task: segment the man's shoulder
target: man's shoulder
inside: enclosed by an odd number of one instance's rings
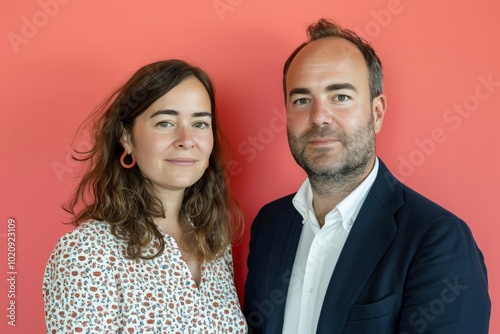
[[[285,217],[289,218],[296,215],[300,215],[293,205],[292,201],[295,194],[289,194],[289,195],[279,198],[268,203],[263,206],[262,207],[255,218],[254,222],[259,222],[257,221],[265,222],[266,225],[271,225],[275,222],[279,221],[281,216],[281,218]]]
[[[458,217],[425,195],[398,180],[395,176],[392,175],[385,165],[381,164],[381,170],[382,174],[378,177],[371,191],[381,202],[385,203],[386,208],[390,206],[389,201],[391,204],[398,203],[392,206],[396,211],[411,212],[415,216],[435,216],[454,218]]]
[[[276,213],[289,210],[294,207],[292,201],[296,193],[292,193],[292,194],[287,195],[269,202],[266,204],[261,208],[261,212],[276,212]]]
[[[444,218],[448,218],[459,219],[456,215],[433,200],[411,188],[403,184],[403,198],[405,203],[404,208],[413,212],[417,216],[437,217]]]
[[[291,194],[272,201],[266,204],[262,207],[253,221],[252,226],[252,238],[254,241],[258,239],[260,243],[271,245],[275,241],[278,233],[282,237],[284,232],[287,236],[294,231],[300,231],[302,219],[302,217],[294,206],[292,201],[295,194]]]

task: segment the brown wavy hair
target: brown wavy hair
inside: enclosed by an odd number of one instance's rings
[[[226,179],[228,175],[224,158],[225,151],[222,143],[228,144],[218,125],[214,89],[210,79],[204,71],[184,61],[175,59],[156,62],[142,67],[122,86],[109,96],[82,125],[79,130],[89,127],[94,141],[91,149],[83,152],[74,150],[73,159],[86,163],[82,178],[70,200],[62,208],[73,216],[70,224],[77,226],[89,220],[99,220],[111,224],[111,233],[116,237],[127,241],[126,257],[132,259],[151,259],[163,253],[165,246],[164,238],[152,219],[156,217],[165,217],[165,209],[155,193],[152,183],[142,175],[138,166],[128,169],[122,167],[119,160],[124,149],[119,140],[124,130],[130,131],[136,118],[155,101],[187,78],[197,78],[205,87],[210,98],[212,116],[214,144],[209,160],[209,165],[202,177],[194,184],[185,190],[181,211],[195,227],[183,235],[181,242],[194,252],[200,261],[213,259],[221,255],[236,235],[241,236],[242,215],[238,205],[229,192]],[[145,255],[145,249],[151,245],[157,246],[157,251],[152,255]]]

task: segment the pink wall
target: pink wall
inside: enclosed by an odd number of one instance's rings
[[[305,177],[290,156],[286,139],[281,86],[281,67],[287,56],[304,38],[304,26],[322,16],[330,17],[360,33],[374,44],[385,66],[385,90],[388,97],[388,110],[383,130],[378,139],[378,153],[397,176],[410,186],[454,212],[468,222],[488,264],[491,296],[495,307],[500,298],[500,275],[497,216],[500,162],[498,155],[500,141],[497,129],[500,122],[500,76],[498,36],[500,32],[500,4],[493,1],[354,0],[350,1],[316,0],[307,2],[253,0],[152,1],[140,6],[136,1],[23,0],[0,3],[1,58],[0,95],[2,105],[0,127],[1,148],[0,201],[0,333],[40,333],[44,331],[41,279],[46,261],[58,238],[71,228],[60,223],[64,216],[59,208],[74,183],[75,165],[68,157],[71,137],[82,120],[114,87],[141,65],[160,59],[178,57],[194,62],[207,70],[215,80],[222,124],[231,142],[235,167],[231,182],[242,205],[247,223],[245,239],[235,249],[235,266],[238,290],[242,293],[245,274],[249,226],[257,211],[265,202],[295,190]],[[9,219],[14,219],[16,228],[15,298],[10,298],[8,292],[7,232]],[[16,327],[7,326],[8,302],[16,301]],[[500,333],[500,315],[494,307],[491,325],[492,333]],[[87,139],[81,137],[74,145],[85,149]]]

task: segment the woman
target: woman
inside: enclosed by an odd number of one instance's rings
[[[140,69],[101,107],[93,126],[94,147],[77,159],[88,162],[88,168],[71,200],[65,208],[73,217],[73,223],[77,228],[60,239],[47,264],[43,285],[47,332],[53,333],[246,333],[246,324],[240,308],[233,280],[231,249],[230,243],[235,230],[233,221],[241,222],[241,213],[228,193],[224,172],[213,88],[209,78],[202,70],[179,60],[168,60],[147,65]]]

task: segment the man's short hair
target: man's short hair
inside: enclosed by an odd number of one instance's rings
[[[341,26],[326,19],[322,18],[308,26],[307,31],[308,40],[295,49],[286,61],[283,70],[283,86],[285,97],[285,104],[287,100],[286,91],[286,77],[291,63],[296,56],[305,46],[314,41],[325,38],[342,38],[347,40],[355,45],[359,49],[363,56],[367,65],[369,76],[370,99],[372,100],[383,92],[383,82],[382,63],[369,42],[360,37],[354,32],[348,29],[341,28]]]

